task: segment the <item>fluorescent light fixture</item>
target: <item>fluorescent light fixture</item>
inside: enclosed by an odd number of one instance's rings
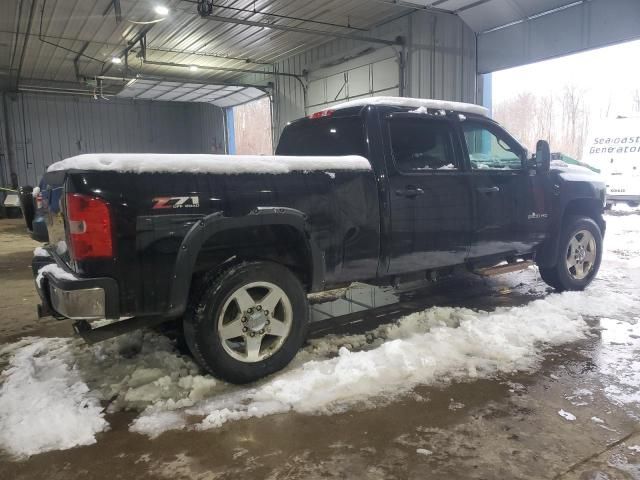
[[[122,59],[118,57],[112,57],[111,62],[115,64],[120,64],[122,63]]]
[[[189,70],[193,72],[195,72],[199,70],[199,67],[195,65],[191,65],[190,67],[189,65]]]
[[[169,14],[169,9],[166,7],[161,5],[157,5],[154,9],[155,13],[156,13],[161,16],[165,16]]]

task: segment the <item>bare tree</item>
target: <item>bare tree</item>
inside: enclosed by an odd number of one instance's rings
[[[569,84],[564,87],[561,94],[557,97],[551,92],[545,95],[539,95],[529,92],[520,93],[516,97],[503,101],[494,108],[494,117],[501,123],[530,150],[534,149],[537,140],[544,139],[549,142],[553,151],[560,152],[579,159],[582,154],[583,144],[587,135],[589,111],[583,90],[574,85]]]

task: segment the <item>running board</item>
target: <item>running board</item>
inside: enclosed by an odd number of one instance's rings
[[[534,265],[534,262],[530,260],[525,260],[527,261],[522,261],[489,267],[477,269],[472,270],[472,272],[478,275],[483,276],[491,276],[514,272],[522,270]]]

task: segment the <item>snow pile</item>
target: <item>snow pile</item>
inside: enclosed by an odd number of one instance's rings
[[[185,410],[182,427],[186,426],[187,416],[201,416],[205,418],[194,428],[201,429],[216,428],[229,421],[286,412],[292,410],[304,413],[334,413],[363,402],[387,401],[410,390],[415,386],[490,377],[498,374],[532,369],[540,361],[543,348],[576,340],[585,337],[587,326],[575,307],[582,308],[585,302],[574,294],[563,294],[535,301],[524,307],[501,308],[491,313],[460,308],[437,307],[403,318],[396,326],[388,327],[387,341],[370,350],[351,352],[345,347],[339,348],[338,357],[308,361],[268,380],[255,388],[236,390],[199,403],[194,407]],[[130,426],[133,431],[157,436],[159,425],[167,422],[163,409],[149,408]],[[178,424],[174,416],[171,421],[173,429]]]
[[[331,170],[342,171],[348,170],[359,171],[372,170],[368,160],[359,156],[267,156],[188,154],[142,154],[134,153],[104,154],[84,154],[64,159],[49,166],[48,171],[74,170],[130,172],[135,173],[194,173],[227,174],[259,173],[264,174],[280,174],[301,171]]]
[[[42,452],[96,443],[95,434],[108,428],[98,399],[82,380],[78,371],[73,367],[67,339],[27,339],[20,347],[0,350],[0,355],[12,354],[8,367],[2,374],[3,385],[0,389],[0,447],[15,456],[22,457]]]
[[[170,339],[157,333],[140,331],[135,334],[120,337],[100,343],[88,348],[81,343],[74,345],[74,355],[77,363],[81,369],[85,380],[97,393],[101,399],[110,401],[108,412],[144,408],[151,404],[167,410],[191,406],[212,394],[218,382],[211,377],[202,375],[198,367],[191,358],[177,353]]]
[[[49,274],[56,278],[66,280],[77,280],[77,277],[71,273],[65,270],[56,264],[52,263],[46,265],[39,269],[36,278],[36,282],[39,287],[41,287],[45,272]]]

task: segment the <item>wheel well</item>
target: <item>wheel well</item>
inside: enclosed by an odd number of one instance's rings
[[[303,233],[291,225],[261,225],[247,227],[228,229],[213,235],[204,242],[195,262],[194,276],[199,276],[213,270],[218,270],[221,266],[233,261],[256,260],[269,260],[283,265],[290,269],[301,281],[306,291],[310,290],[312,282],[312,259],[309,244]]]
[[[594,199],[576,199],[569,202],[566,207],[563,216],[562,224],[570,216],[582,215],[593,219],[597,224],[604,235],[605,223],[602,216],[603,206],[600,200]]]
[[[554,224],[554,228],[549,232],[549,236],[536,252],[535,259],[539,266],[544,267],[550,267],[556,264],[558,254],[558,240],[563,228],[570,216],[584,216],[594,220],[604,235],[605,227],[605,223],[602,216],[603,206],[599,200],[595,199],[574,199],[567,204],[560,220]]]

